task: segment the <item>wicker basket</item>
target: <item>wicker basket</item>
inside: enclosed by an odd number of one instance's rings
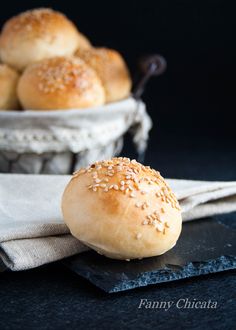
[[[151,127],[151,120],[146,111],[144,103],[131,98],[100,107],[83,110],[80,109],[47,111],[4,111],[0,112],[0,172],[21,173],[67,174],[74,170],[87,165],[97,160],[109,158],[120,153],[123,145],[123,137],[126,132],[130,130],[138,152],[143,152],[146,147],[148,137],[148,133]]]

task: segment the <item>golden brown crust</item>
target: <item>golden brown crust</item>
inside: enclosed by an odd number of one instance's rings
[[[182,221],[180,208],[177,199],[165,181],[158,172],[126,158],[114,158],[109,161],[98,162],[87,168],[76,172],[65,190],[62,200],[62,210],[65,221],[74,236],[84,243],[98,252],[112,258],[121,259],[143,258],[162,254],[174,246],[181,232]]]
[[[26,11],[8,20],[3,27],[3,28],[0,38],[0,54],[2,61],[14,67],[18,70],[23,70],[28,65],[37,61],[55,56],[63,56],[72,55],[77,48],[83,47],[88,48],[89,46],[89,42],[86,37],[80,34],[74,24],[64,15],[50,9],[43,8]]]
[[[4,64],[0,64],[0,110],[17,110],[19,106],[16,90],[19,77],[18,73],[16,71]]]
[[[131,88],[131,81],[128,69],[121,55],[116,51],[111,49],[105,48],[93,48],[89,49],[78,49],[75,55],[81,58],[96,71],[102,82],[106,93],[106,102],[112,102],[120,100],[125,98],[129,96]]]
[[[76,108],[85,108],[103,105],[105,96],[103,88],[101,83],[95,72],[80,59],[72,57],[57,57],[45,60],[30,65],[24,72],[19,81],[18,88],[18,95],[21,103],[24,109],[41,110],[50,110]]]
[[[78,44],[79,49],[91,49],[93,47],[91,43],[87,37],[83,34],[80,31],[79,36],[79,46]]]

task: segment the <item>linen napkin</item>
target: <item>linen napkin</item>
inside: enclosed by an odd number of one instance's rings
[[[70,234],[69,230],[63,221],[60,207],[61,197],[65,187],[71,176],[47,175],[1,174],[0,174],[0,259],[5,266],[10,269],[15,271],[29,269],[79,253],[88,249]],[[181,206],[184,221],[198,219],[204,217],[227,212],[236,211],[236,182],[213,182],[169,179],[168,181],[173,190],[176,194]]]

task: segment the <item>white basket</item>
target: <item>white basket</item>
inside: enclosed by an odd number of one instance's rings
[[[139,153],[145,150],[148,138],[148,133],[151,127],[151,120],[146,111],[145,103],[131,98],[122,101],[113,103],[100,107],[88,109],[57,110],[53,111],[4,111],[0,112],[0,172],[23,173],[66,174],[71,173],[71,171],[87,165],[97,160],[106,159],[118,154],[121,150],[123,145],[123,136],[129,129],[133,135],[133,140]]]

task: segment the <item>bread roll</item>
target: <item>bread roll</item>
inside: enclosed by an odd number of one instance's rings
[[[142,258],[161,255],[173,247],[176,243],[181,231],[182,223],[181,213],[178,201],[166,182],[159,173],[133,160],[131,161],[127,158],[114,158],[107,161],[96,162],[86,169],[82,169],[75,173],[65,190],[62,199],[62,210],[64,219],[72,234],[87,246],[108,257],[116,259],[129,259]]]
[[[92,45],[88,38],[83,34],[80,31],[79,33],[79,46],[78,44],[79,49],[88,49],[92,48]]]
[[[11,68],[4,64],[0,64],[0,109],[3,110],[14,110],[18,109],[19,105],[17,97],[16,89],[19,76],[17,72]]]
[[[105,99],[105,94],[101,83],[94,70],[86,65],[83,61],[78,58],[68,57],[54,57],[56,58],[47,59],[33,64],[26,69],[20,79],[17,90],[19,99],[24,109],[41,110],[50,110],[76,108],[83,108],[99,106],[103,104]]]
[[[128,69],[121,55],[117,51],[105,48],[92,48],[90,49],[80,49],[76,52],[76,56],[80,57],[82,59],[96,71],[102,82],[105,90],[106,96],[106,102],[112,102],[120,100],[125,98],[129,96],[131,88],[131,81]]]
[[[8,64],[18,70],[22,71],[27,65],[46,58],[50,58],[56,56],[65,56],[72,55],[77,48],[83,47],[88,48],[89,46],[89,41],[82,35],[78,31],[74,24],[61,13],[48,9],[43,8],[26,11],[8,20],[4,26],[0,38],[0,56],[3,62]]]

